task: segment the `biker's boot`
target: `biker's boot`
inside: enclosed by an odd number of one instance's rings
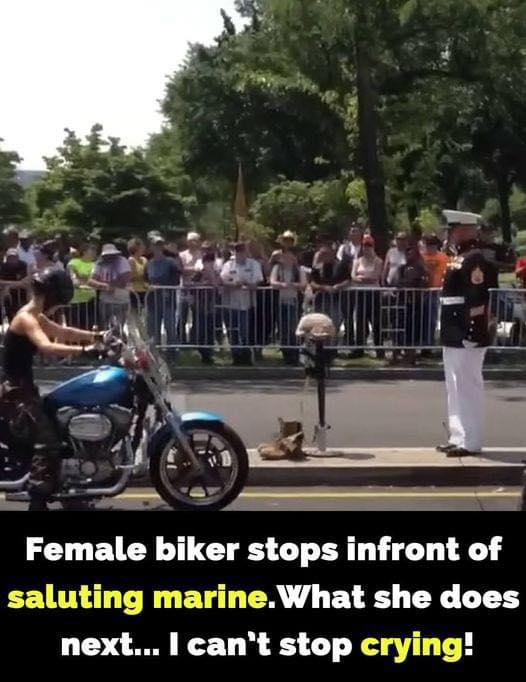
[[[59,472],[59,452],[54,450],[47,451],[43,448],[36,451],[32,459],[31,464],[30,475],[28,483],[28,491],[31,499],[29,504],[28,511],[48,511],[48,500],[52,495],[57,487]]]
[[[29,503],[28,511],[38,512],[49,511],[46,499],[38,495],[33,495]]]

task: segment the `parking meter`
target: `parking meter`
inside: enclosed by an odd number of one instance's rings
[[[334,353],[327,348],[336,336],[336,331],[331,319],[324,314],[311,313],[303,317],[300,321],[295,335],[303,340],[303,345],[300,352],[307,377],[315,379],[317,383],[318,413],[318,423],[315,427],[315,441],[320,452],[325,452],[327,445],[327,433],[330,427],[326,422],[326,380],[328,376],[328,372]]]

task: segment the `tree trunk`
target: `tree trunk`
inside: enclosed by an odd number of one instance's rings
[[[407,212],[409,224],[412,227],[418,216],[418,209],[416,205],[412,203],[407,205]]]
[[[511,214],[509,201],[512,184],[509,180],[507,172],[497,171],[497,184],[501,211],[502,231],[503,241],[508,244],[512,243],[511,222]]]
[[[364,177],[367,193],[369,216],[373,234],[377,242],[377,249],[380,254],[384,254],[388,247],[389,238],[388,233],[388,221],[386,203],[385,183],[382,166],[379,158],[378,141],[378,125],[376,105],[376,94],[372,80],[370,60],[368,50],[366,9],[362,1],[359,5],[355,34],[355,52],[357,76],[358,116],[359,134]]]

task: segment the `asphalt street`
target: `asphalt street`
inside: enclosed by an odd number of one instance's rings
[[[445,417],[445,386],[441,381],[396,381],[377,380],[369,382],[335,381],[329,384],[327,403],[327,421],[332,426],[327,445],[335,447],[431,447],[444,440],[446,436],[443,424]],[[317,420],[316,395],[314,383],[304,391],[304,383],[292,380],[251,382],[238,380],[214,382],[195,381],[173,385],[173,399],[175,407],[181,411],[201,409],[219,412],[242,437],[247,447],[253,448],[277,435],[279,418],[302,421],[309,442],[313,435],[313,427]],[[524,382],[487,382],[487,447],[521,447],[525,445],[526,425],[526,376]]]
[[[514,488],[346,488],[334,487],[326,488],[311,487],[307,488],[248,488],[241,495],[228,509],[240,511],[516,511],[519,500],[519,490]],[[119,497],[100,501],[95,508],[100,510],[127,511],[133,510],[150,511],[171,511],[152,488],[129,489]],[[0,511],[24,511],[28,504],[10,503],[0,500]],[[60,505],[54,503],[50,509],[60,511]]]

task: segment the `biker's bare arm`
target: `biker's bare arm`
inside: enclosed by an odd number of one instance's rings
[[[0,287],[7,287],[12,289],[16,289],[25,288],[29,285],[30,281],[30,276],[28,276],[23,279],[19,280],[0,280]]]
[[[35,316],[26,311],[21,311],[15,317],[11,325],[12,331],[18,335],[25,336],[33,343],[39,352],[45,355],[72,356],[81,355],[85,350],[83,346],[68,345],[51,341]]]
[[[42,328],[47,335],[62,342],[69,343],[79,342],[80,343],[96,343],[96,335],[92,332],[71,327],[62,326],[52,321],[43,314],[39,314],[38,320]]]

